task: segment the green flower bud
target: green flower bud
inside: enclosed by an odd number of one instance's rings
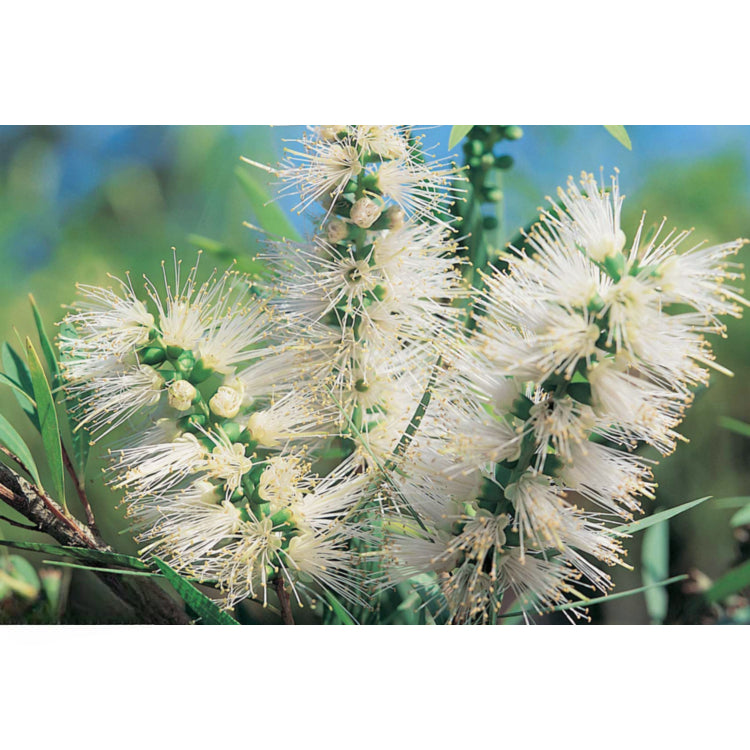
[[[195,384],[201,383],[208,379],[213,374],[214,370],[209,366],[205,362],[201,357],[194,365],[190,374],[190,381]]]
[[[166,353],[162,347],[152,346],[148,346],[138,352],[138,358],[141,364],[152,365],[157,365],[162,363],[166,358]]]
[[[196,434],[201,432],[200,428],[205,428],[207,421],[206,415],[198,414],[193,414],[183,417],[178,420],[178,426],[184,431]]]
[[[192,352],[188,350],[183,350],[181,354],[177,357],[176,365],[176,369],[185,376],[189,376],[195,363],[195,358]]]
[[[509,169],[514,165],[514,160],[512,156],[508,155],[502,155],[497,157],[495,161],[495,165],[500,169],[505,170]]]

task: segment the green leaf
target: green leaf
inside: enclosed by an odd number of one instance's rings
[[[750,525],[750,505],[747,505],[732,516],[730,523],[732,527],[736,528],[741,526]]]
[[[186,238],[189,243],[194,246],[209,253],[218,259],[227,263],[234,263],[237,270],[254,277],[261,277],[267,270],[267,266],[264,262],[240,255],[230,247],[221,242],[196,234],[190,234]]]
[[[544,611],[545,614],[550,613],[569,610],[574,608],[587,607],[606,602],[628,597],[645,591],[655,587],[663,587],[681,581],[687,580],[688,576],[684,574],[646,586],[643,586],[633,589],[590,599],[583,598],[579,601],[566,603]],[[498,615],[499,618],[517,617],[525,613],[521,610],[517,610],[509,613]]]
[[[53,622],[59,623],[65,603],[69,578],[61,571],[47,568],[40,570],[40,578],[47,605],[48,618]]]
[[[36,406],[35,402],[31,396],[27,395],[21,386],[6,375],[0,371],[0,384],[6,385],[12,389],[13,389],[20,404],[28,404],[29,410],[35,412]]]
[[[210,625],[240,625],[237,621],[227,613],[220,609],[215,602],[203,593],[186,579],[181,576],[159,557],[153,556],[154,562],[177,592],[193,615],[201,619],[203,624]]]
[[[662,511],[645,518],[634,521],[628,524],[617,527],[611,530],[617,533],[633,534],[669,519],[695,507],[711,498],[711,496],[707,496],[702,498],[687,502],[679,506]]]
[[[43,560],[44,564],[68,568],[84,570],[96,573],[104,573],[125,575],[164,578],[163,574],[150,571],[133,570],[118,568],[110,568],[59,561]]]
[[[78,404],[77,400],[69,397],[66,405],[65,412],[71,435],[71,441],[75,458],[78,476],[82,481],[85,476],[85,471],[90,449],[90,433],[84,425],[76,424],[72,416]],[[71,336],[75,335],[75,329],[67,323],[63,322],[60,327],[60,333]]]
[[[0,560],[0,600],[12,593],[28,600],[33,600],[38,597],[41,586],[39,578],[33,565],[23,557],[16,555],[11,555]]]
[[[641,568],[643,584],[647,586],[653,586],[644,591],[647,610],[653,624],[662,624],[666,618],[668,603],[668,596],[664,587],[654,585],[659,581],[667,578],[669,574],[669,525],[667,520],[648,528],[645,532],[643,538],[641,556],[642,564]]]
[[[725,600],[732,595],[750,586],[750,561],[747,561],[722,576],[714,582],[705,595],[706,600],[710,603],[718,603]]]
[[[0,545],[16,549],[40,552],[57,556],[72,557],[80,560],[111,565],[116,565],[131,569],[149,571],[149,567],[138,558],[118,553],[68,546],[59,546],[43,543],[0,540]]]
[[[21,357],[6,341],[2,346],[1,357],[6,376],[18,386],[29,398],[22,396],[14,389],[14,394],[19,404],[37,430],[40,430],[40,426],[35,403],[33,399],[34,392],[28,367]]]
[[[720,498],[714,501],[715,508],[740,508],[750,504],[750,496],[737,496],[733,497]]]
[[[454,125],[451,130],[449,138],[448,148],[453,149],[471,130],[475,126],[471,125]]]
[[[728,417],[720,417],[718,421],[719,425],[724,428],[746,437],[750,437],[750,424],[748,424],[736,419]]]
[[[0,415],[0,442],[18,458],[31,475],[34,482],[38,487],[42,486],[37,467],[29,448],[15,429],[5,418]]]
[[[64,467],[62,453],[61,435],[54,400],[41,363],[31,341],[27,337],[26,345],[29,367],[35,398],[37,404],[42,440],[52,476],[53,487],[58,500],[66,511],[65,494]]]
[[[356,621],[352,618],[343,606],[333,594],[329,590],[324,590],[324,595],[328,602],[333,612],[341,624],[346,625],[357,625]]]
[[[48,369],[52,377],[53,388],[57,388],[60,384],[60,372],[56,354],[54,349],[47,335],[42,318],[34,299],[33,295],[29,294],[29,298],[43,354],[47,363]]]
[[[628,150],[632,150],[632,144],[628,134],[624,126],[620,125],[604,125],[605,129],[619,142]]]
[[[299,235],[289,221],[285,213],[278,204],[272,202],[268,191],[266,187],[249,168],[238,165],[235,169],[235,175],[249,200],[254,214],[264,230],[288,239],[299,240]]]
[[[687,575],[683,574],[671,578],[647,585],[625,591],[607,595],[591,599],[584,599],[579,602],[573,602],[559,606],[550,611],[563,611],[582,606],[586,607],[631,596],[658,587],[664,587],[688,579]]]

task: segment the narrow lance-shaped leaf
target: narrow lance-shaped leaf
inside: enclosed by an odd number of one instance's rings
[[[724,428],[741,435],[745,437],[750,437],[750,424],[748,424],[736,419],[728,417],[720,417],[718,421],[719,425]]]
[[[632,144],[628,134],[624,126],[620,125],[604,125],[605,129],[619,142],[628,150],[632,150]]]
[[[329,591],[325,590],[324,595],[328,602],[334,614],[342,625],[355,625],[356,623],[336,597]]]
[[[71,441],[75,458],[77,471],[81,480],[83,480],[90,449],[90,433],[86,428],[76,424],[73,415],[77,403],[74,399],[68,398],[67,401],[65,411],[71,434]],[[72,336],[76,334],[74,330],[69,324],[62,322],[60,329],[61,334]]]
[[[220,609],[216,603],[175,571],[165,562],[158,557],[154,556],[153,560],[192,613],[201,620],[204,625],[240,625],[237,621],[227,613]]]
[[[30,474],[37,487],[41,487],[41,482],[36,464],[29,448],[15,429],[5,418],[0,415],[0,442],[21,461],[23,465]]]
[[[618,533],[632,534],[638,532],[669,519],[695,507],[710,499],[712,496],[706,496],[683,504],[679,506],[656,513],[646,518],[640,519],[624,525],[612,529],[613,532]]]
[[[61,435],[54,400],[41,363],[31,341],[27,337],[26,345],[29,367],[39,418],[42,440],[52,477],[53,487],[58,499],[66,510],[65,495],[64,468],[62,453]]]
[[[714,582],[705,595],[706,600],[710,603],[718,603],[750,586],[750,561],[747,561],[726,573]]]
[[[643,585],[650,586],[667,578],[669,571],[669,521],[665,521],[650,527],[644,532],[641,554]],[[668,596],[664,587],[655,587],[644,590],[644,596],[648,612],[652,622],[656,624],[662,624],[666,618],[668,603]]]
[[[5,385],[11,388],[20,404],[26,404],[31,412],[35,412],[36,408],[36,404],[31,396],[27,395],[21,386],[6,375],[0,371],[0,384]]]
[[[550,613],[564,611],[576,608],[587,607],[635,595],[655,587],[664,587],[671,584],[682,581],[687,580],[688,576],[683,574],[656,583],[591,599],[585,599],[575,602],[571,602],[546,610],[545,613]],[[518,610],[497,616],[501,619],[523,615],[523,611]]]
[[[14,396],[36,429],[40,431],[40,426],[33,394],[33,387],[28,367],[21,357],[6,341],[2,346],[1,357],[6,376],[17,385],[18,389],[14,389]],[[29,397],[24,397],[19,393],[18,388]]]
[[[251,203],[253,212],[262,226],[264,230],[288,239],[299,240],[299,234],[290,223],[285,213],[278,204],[272,202],[266,188],[246,166],[238,166],[235,170],[235,174],[240,184]]]
[[[66,557],[72,557],[84,561],[109,565],[115,565],[140,571],[149,571],[148,566],[136,557],[113,552],[68,546],[59,546],[43,543],[0,540],[0,545],[18,549]]]
[[[56,354],[53,346],[46,332],[42,318],[33,296],[29,293],[29,298],[38,335],[43,355],[45,359],[50,373],[52,377],[52,387],[57,388],[60,384],[60,372]]]
[[[449,138],[448,148],[453,149],[471,130],[475,126],[471,125],[454,125],[451,130]]]
[[[750,504],[736,512],[730,520],[730,524],[734,529],[746,525],[750,525]]]

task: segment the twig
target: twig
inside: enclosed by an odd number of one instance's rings
[[[282,623],[285,625],[293,625],[295,624],[292,612],[290,598],[288,593],[286,590],[283,578],[281,574],[278,574],[274,581],[275,589],[279,600],[281,613]]]
[[[100,537],[99,532],[94,515],[85,491],[85,487],[79,478],[64,444],[61,439],[62,454],[65,466],[72,479],[86,516],[87,524],[96,537]]]
[[[0,520],[5,522],[15,527],[28,530],[37,531],[41,530],[36,526],[24,524],[13,520],[5,516],[0,515]],[[2,490],[7,489],[3,487]]]
[[[63,545],[112,553],[112,549],[93,533],[89,527],[63,512],[61,508],[43,491],[4,464],[0,463],[0,498],[13,509],[35,524],[38,530],[44,532]],[[153,580],[144,578],[124,577],[116,574],[100,572],[98,576],[121,600],[131,607],[139,621],[150,624],[188,624],[190,620],[183,608],[179,605]]]

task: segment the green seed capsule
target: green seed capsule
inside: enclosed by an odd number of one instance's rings
[[[242,501],[244,501],[245,497],[243,490],[238,488],[231,493],[230,498],[230,502],[235,503]]]
[[[523,135],[523,130],[518,126],[506,126],[504,133],[504,137],[509,140],[516,140],[520,139]]]
[[[167,357],[171,359],[176,359],[183,353],[184,349],[181,347],[173,345],[168,345],[166,348]]]
[[[488,230],[492,230],[496,229],[499,225],[498,219],[493,216],[485,216],[482,220],[482,225],[484,229]]]

